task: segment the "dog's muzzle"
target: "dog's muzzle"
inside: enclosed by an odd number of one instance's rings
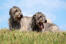
[[[39,22],[38,25],[39,23],[39,28],[42,29],[44,28],[44,26],[43,22]]]
[[[24,16],[20,15],[16,17],[17,19],[18,20],[19,20]]]

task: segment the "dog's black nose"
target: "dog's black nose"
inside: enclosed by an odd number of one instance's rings
[[[47,20],[45,20],[45,23],[47,23]]]
[[[23,16],[24,15],[20,15],[21,19]]]

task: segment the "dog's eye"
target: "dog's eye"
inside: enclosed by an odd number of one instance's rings
[[[18,10],[14,11],[17,12],[18,12]]]
[[[42,17],[41,15],[40,18]]]
[[[39,18],[38,16],[38,20],[42,17],[41,15]]]

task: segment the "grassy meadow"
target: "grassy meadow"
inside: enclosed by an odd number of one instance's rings
[[[54,32],[56,33],[50,32],[41,32],[43,33],[39,32],[21,32],[17,30],[15,30],[11,31],[6,29],[2,29],[1,31],[0,29],[0,44],[66,44],[66,32]]]

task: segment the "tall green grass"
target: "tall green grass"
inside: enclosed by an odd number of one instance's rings
[[[66,44],[66,32],[54,32],[56,33],[50,32],[42,32],[44,33],[38,32],[21,32],[17,30],[13,31],[15,30],[12,31],[8,30],[0,30],[0,44]]]

